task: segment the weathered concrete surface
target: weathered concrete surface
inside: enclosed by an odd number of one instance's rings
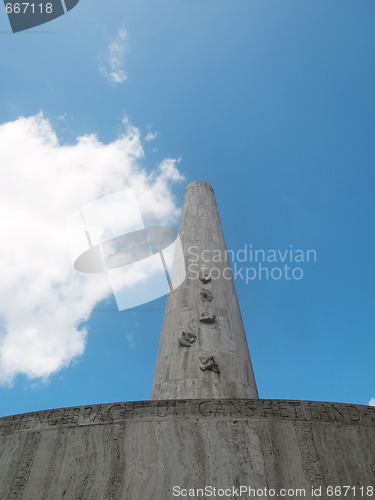
[[[186,267],[187,278],[181,286],[168,295],[152,390],[150,399],[237,398],[258,398],[258,394],[241,315],[219,216],[212,187],[204,182],[196,181],[189,184],[186,189],[179,230]]]
[[[211,485],[217,488],[248,486],[258,489],[305,488],[305,498],[331,498],[324,491],[328,485],[356,487],[356,496],[350,491],[346,499],[371,498],[371,495],[361,495],[359,488],[375,484],[375,407],[329,403],[271,400],[169,400],[110,404],[52,410],[0,418],[0,499],[47,500],[166,500],[175,498],[172,487],[201,488]],[[233,495],[225,498],[274,498],[270,495],[249,496],[245,494],[241,497]],[[323,496],[311,496],[311,486],[323,488]],[[224,498],[219,496],[198,495],[194,498]],[[296,494],[285,498],[302,498]]]

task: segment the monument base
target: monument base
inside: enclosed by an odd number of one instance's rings
[[[330,497],[355,499],[375,496],[375,437],[375,407],[324,402],[273,400],[177,400],[130,402],[56,409],[0,418],[0,499],[5,500],[20,498],[27,500],[141,500],[166,500],[176,498],[287,498],[326,498]]]

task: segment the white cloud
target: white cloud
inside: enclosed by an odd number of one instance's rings
[[[145,138],[146,143],[147,142],[155,140],[158,135],[158,133],[156,130],[155,132],[149,131]]]
[[[131,348],[133,348],[135,345],[135,337],[134,333],[131,332],[126,335],[127,340],[130,347]]]
[[[131,187],[149,210],[150,223],[153,215],[166,224],[176,221],[179,213],[171,191],[171,183],[183,179],[177,168],[177,160],[165,159],[156,171],[148,174],[139,164],[144,155],[139,130],[124,120],[124,133],[110,144],[102,144],[94,134],[80,137],[74,145],[61,145],[49,121],[41,114],[0,125],[0,226],[1,236],[0,259],[0,384],[10,384],[18,374],[24,374],[30,378],[45,378],[69,364],[71,360],[84,352],[87,333],[80,325],[87,319],[96,304],[111,293],[107,275],[80,273],[74,270],[70,258],[65,224],[69,215],[82,206],[103,196]]]
[[[368,403],[369,406],[375,406],[375,398],[371,398],[369,402]]]
[[[111,84],[116,84],[123,83],[127,78],[127,74],[125,70],[125,54],[129,51],[128,44],[128,33],[123,24],[115,36],[115,37],[109,44],[106,65],[101,67],[100,66],[100,71]]]

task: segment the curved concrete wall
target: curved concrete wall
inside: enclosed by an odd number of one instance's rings
[[[169,400],[96,405],[45,411],[0,418],[0,500],[20,499],[29,500],[63,499],[112,500],[166,500],[181,497],[185,488],[193,490],[185,493],[198,493],[194,498],[271,498],[283,488],[305,489],[305,498],[330,498],[324,490],[327,486],[350,486],[355,488],[345,498],[372,498],[361,493],[360,487],[374,486],[375,468],[375,407],[329,403],[275,400]],[[207,487],[232,488],[231,497],[202,495],[195,489]],[[237,496],[240,486],[263,490],[262,495],[244,494]],[[323,487],[322,496],[311,495],[311,486]],[[302,498],[299,492],[285,498]],[[267,494],[263,488],[272,489]]]

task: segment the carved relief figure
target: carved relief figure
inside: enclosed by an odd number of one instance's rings
[[[203,372],[204,371],[208,370],[213,371],[216,373],[220,373],[220,371],[216,362],[213,356],[208,356],[206,357],[200,357],[200,360],[203,366],[200,366],[200,368]]]
[[[183,347],[191,347],[191,346],[194,342],[196,339],[196,335],[191,332],[187,332],[183,331],[180,336],[179,339],[179,344]]]
[[[205,284],[209,283],[211,280],[211,278],[209,274],[205,272],[202,272],[199,278],[202,283]]]
[[[206,302],[210,302],[213,300],[213,296],[211,292],[209,290],[203,289],[202,289],[200,293],[200,295],[201,301]]]
[[[203,313],[199,320],[200,322],[205,323],[213,323],[215,320],[215,315],[207,315]]]

